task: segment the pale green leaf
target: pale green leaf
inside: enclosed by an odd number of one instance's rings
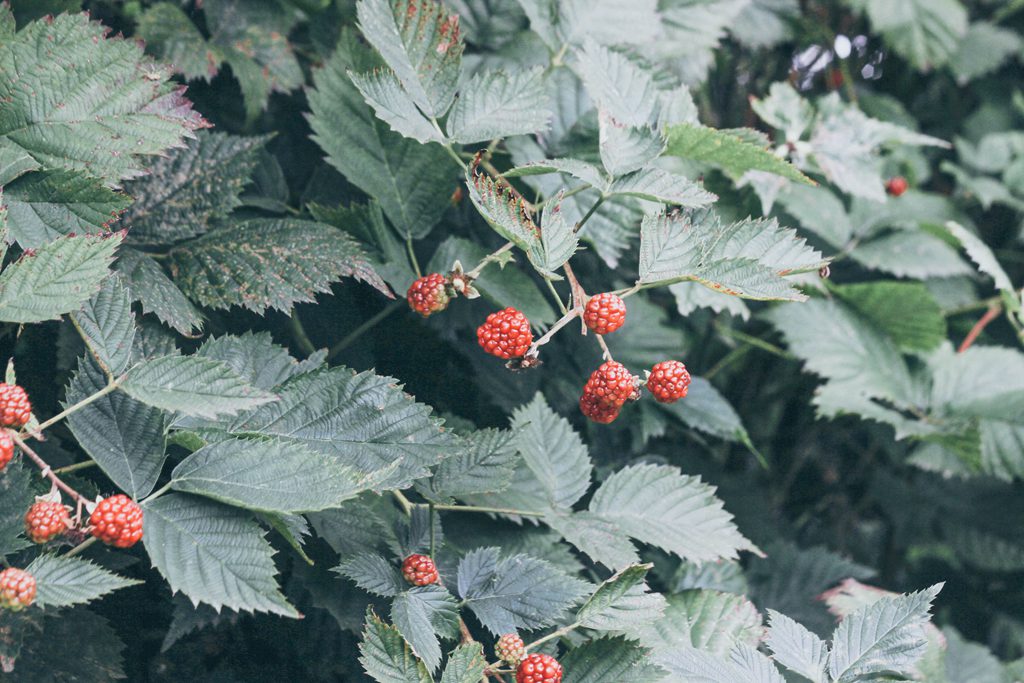
[[[981,272],[993,278],[997,289],[1014,294],[1014,288],[1010,279],[989,247],[976,235],[957,223],[947,222],[946,228],[961,244],[968,255]]]
[[[735,134],[692,124],[679,124],[666,129],[667,143],[666,154],[708,163],[721,168],[732,177],[738,178],[748,171],[759,170],[775,174],[797,182],[813,185],[814,183],[790,163],[776,156],[772,152],[745,140]]]
[[[700,185],[686,178],[655,167],[648,167],[617,179],[613,182],[608,190],[608,194],[623,194],[661,203],[681,206],[685,208],[699,208],[717,201],[716,195],[703,189]]]
[[[613,569],[620,569],[640,561],[636,549],[626,533],[617,527],[615,523],[586,511],[578,512],[551,513],[545,514],[544,522],[570,543],[586,554],[594,561]]]
[[[379,118],[388,124],[395,132],[422,143],[442,141],[442,135],[423,115],[391,70],[382,68],[362,74],[349,73],[349,77]]]
[[[466,170],[465,180],[470,199],[485,220],[499,235],[512,242],[525,251],[540,249],[540,229],[536,224],[522,197],[505,181],[493,178],[479,169],[478,161],[474,161]]]
[[[967,275],[972,273],[970,266],[960,258],[955,249],[939,237],[920,230],[899,230],[860,244],[851,253],[852,258],[871,270],[878,270],[898,276],[918,279]]]
[[[587,642],[571,649],[559,659],[564,671],[563,683],[647,683],[664,680],[665,673],[652,662],[646,649],[641,645],[619,637],[610,638],[602,637]]]
[[[1007,28],[1003,28],[988,22],[976,22],[971,24],[958,46],[949,63],[960,84],[964,85],[970,81],[996,70],[1022,50],[1024,43],[1019,34]]]
[[[406,590],[408,586],[397,567],[376,553],[360,553],[349,558],[342,562],[334,571],[351,579],[359,588],[383,597],[393,597]]]
[[[644,630],[644,642],[659,652],[667,652],[683,648],[696,648],[723,657],[727,655],[737,643],[757,645],[763,632],[761,615],[745,596],[705,589],[701,590],[688,590],[678,594],[670,595],[662,618],[650,622]]]
[[[423,661],[429,671],[434,672],[440,664],[442,654],[438,635],[449,638],[458,633],[458,604],[448,591],[442,587],[437,585],[413,588],[398,595],[392,602],[391,618],[395,625],[412,647],[413,653]]]
[[[939,305],[932,296],[925,284],[918,282],[874,281],[869,283],[857,283],[836,286],[832,289],[839,297],[852,306],[863,316],[871,321],[903,350],[912,351],[930,351],[947,339],[946,320]]]
[[[540,228],[540,240],[535,243],[528,253],[531,262],[539,272],[554,279],[561,279],[555,273],[574,255],[578,247],[578,237],[573,225],[567,222],[560,201],[556,200],[544,206]]]
[[[548,128],[552,114],[543,83],[543,70],[540,66],[531,69],[508,73],[504,71],[489,71],[476,74],[467,81],[453,107],[446,124],[452,139],[462,143],[471,143],[512,136],[538,133]]]
[[[191,336],[203,326],[203,316],[167,275],[156,261],[142,252],[124,248],[115,264],[115,268],[125,279],[132,294],[141,304],[144,313],[153,313],[160,320],[185,336]]]
[[[652,564],[629,566],[603,582],[577,612],[576,621],[586,628],[604,632],[624,633],[638,639],[644,626],[661,618],[666,605],[665,599],[661,594],[650,592],[645,577]]]
[[[816,635],[792,619],[774,610],[768,610],[770,625],[766,642],[776,661],[791,671],[815,683],[828,683],[826,671],[828,660],[828,645]]]
[[[608,116],[605,112],[601,112],[599,118],[599,148],[602,164],[612,177],[616,177],[637,171],[658,157],[665,148],[665,142],[657,130],[648,126],[632,126],[620,123]]]
[[[657,101],[654,82],[645,70],[622,54],[600,45],[592,39],[587,39],[582,50],[578,52],[575,68],[597,106],[615,120],[619,126],[646,126],[654,121]]]
[[[44,554],[36,558],[24,569],[35,578],[37,591],[35,604],[41,607],[63,607],[90,602],[116,590],[141,583],[141,582],[119,576],[83,558]]]
[[[899,54],[908,60],[918,69],[924,71],[943,64],[953,55],[968,26],[967,11],[958,0],[911,0],[895,3],[884,0],[864,0],[864,4],[874,29],[882,34],[886,42]]]
[[[525,177],[555,173],[566,173],[598,189],[605,190],[608,182],[601,169],[594,165],[577,159],[567,158],[557,158],[527,163],[516,167],[502,174],[507,178],[516,177]]]
[[[441,462],[430,481],[431,492],[440,497],[461,497],[473,494],[497,492],[507,488],[512,479],[518,455],[514,441],[515,432],[486,429],[478,431],[460,440],[454,453]]]
[[[91,352],[114,374],[119,374],[125,370],[129,362],[136,330],[135,321],[131,308],[131,295],[117,276],[111,275],[105,279],[99,291],[86,304],[80,311],[71,314],[72,319],[79,329]]]

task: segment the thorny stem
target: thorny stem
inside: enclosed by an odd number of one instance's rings
[[[95,393],[70,406],[61,412],[40,424],[37,428],[33,430],[33,434],[39,433],[75,412],[114,391],[119,387],[115,380]]]
[[[475,278],[479,276],[480,272],[489,264],[498,260],[502,254],[512,249],[515,245],[511,242],[506,242],[502,247],[483,258],[472,270],[467,272],[466,275],[469,278]]]
[[[354,342],[362,335],[401,307],[404,302],[403,298],[390,302],[386,307],[370,318],[362,323],[354,330],[336,344],[329,349],[327,356],[327,360],[331,360]]]
[[[38,454],[27,445],[17,433],[9,431],[10,436],[19,449],[41,469],[43,476],[48,477],[55,486],[69,495],[78,503],[82,503],[89,502],[82,495],[63,481]]]
[[[84,551],[96,542],[99,539],[95,537],[90,537],[64,554],[64,557],[71,557]]]
[[[970,330],[958,349],[958,353],[963,353],[968,350],[981,334],[985,328],[989,324],[998,317],[1002,310],[1001,305],[992,305]]]

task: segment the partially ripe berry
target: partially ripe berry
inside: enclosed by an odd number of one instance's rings
[[[90,517],[91,534],[106,544],[121,548],[131,547],[143,537],[143,512],[140,506],[126,495],[118,494],[98,502]]]
[[[526,655],[525,646],[521,637],[516,633],[509,633],[500,637],[495,646],[495,651],[498,658],[502,661],[510,665],[517,665]]]
[[[445,276],[439,273],[432,273],[417,279],[409,288],[407,292],[407,300],[412,310],[425,317],[446,309],[451,299],[448,280]]]
[[[71,521],[67,507],[57,501],[37,501],[29,509],[24,518],[26,534],[31,541],[40,544],[45,543],[62,534],[72,527]]]
[[[13,611],[18,611],[32,604],[36,596],[36,579],[26,571],[15,568],[8,568],[0,572],[0,607]]]
[[[528,319],[519,311],[509,306],[501,311],[490,314],[477,331],[478,344],[489,354],[505,359],[517,358],[523,356],[534,342]]]
[[[672,403],[686,396],[691,382],[691,376],[682,362],[674,360],[659,362],[653,366],[647,381],[647,387],[656,400],[663,403]]]
[[[29,421],[31,414],[31,405],[24,389],[17,385],[0,383],[0,427],[6,427],[18,429],[25,425]]]
[[[541,653],[534,653],[527,656],[518,666],[516,670],[516,683],[561,683],[563,671],[562,667],[554,657]]]
[[[624,301],[617,295],[610,293],[602,293],[589,299],[584,310],[583,318],[586,325],[591,331],[601,335],[608,334],[617,330],[624,325],[626,314],[626,307]]]
[[[12,460],[14,453],[14,441],[10,434],[5,430],[0,429],[0,471]]]
[[[887,193],[894,197],[898,197],[905,193],[909,186],[908,181],[902,176],[896,176],[889,179],[885,184]]]
[[[402,566],[402,573],[404,577],[410,584],[418,586],[424,586],[436,583],[440,580],[434,561],[428,556],[417,554],[413,554],[404,559]]]
[[[582,413],[591,420],[600,424],[608,424],[614,421],[619,415],[620,409],[605,403],[595,396],[584,392],[580,399],[579,405]]]
[[[627,402],[639,398],[639,378],[631,374],[625,366],[615,361],[606,361],[596,370],[592,373],[583,390],[584,396],[588,395],[610,407],[619,408]]]

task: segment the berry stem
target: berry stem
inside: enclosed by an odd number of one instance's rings
[[[383,309],[360,325],[336,344],[329,349],[326,359],[329,361],[353,343],[363,334],[374,327],[394,312],[400,308],[404,308],[406,304],[405,299],[398,299],[391,302]]]
[[[475,279],[487,265],[500,259],[500,256],[514,247],[514,243],[508,242],[502,246],[502,247],[483,258],[473,269],[465,274],[467,278]]]
[[[595,202],[587,212],[574,227],[574,232],[578,233],[586,223],[603,203],[605,199],[605,195],[601,195]]]
[[[414,506],[402,492],[398,490],[393,490],[392,493],[395,498],[400,505],[407,516],[411,516],[412,512]]]
[[[597,340],[602,349],[603,353],[604,360],[610,361],[614,360],[605,340],[603,335],[595,334]]]
[[[434,510],[441,511],[490,513],[517,516],[536,517],[541,518],[545,516],[545,513],[537,511],[531,511],[507,508],[501,508],[481,506],[453,505],[436,504],[431,506]]]
[[[54,472],[59,475],[73,472],[91,467],[97,464],[94,460],[89,460],[87,461],[81,462],[55,469]]]
[[[526,355],[530,356],[534,355],[539,347],[547,343],[553,337],[556,332],[580,315],[580,308],[574,308],[566,313],[541,337],[532,344]]]
[[[316,347],[312,342],[299,317],[297,309],[293,307],[289,321],[290,326],[293,338],[301,350],[307,357],[316,352]]]
[[[410,262],[414,269],[417,278],[422,277],[422,274],[418,260],[414,250],[413,240],[411,234],[407,234],[406,237],[405,243]]]
[[[988,325],[999,316],[1002,309],[1000,305],[992,305],[971,329],[963,341],[958,349],[958,353],[963,353],[969,349]]]
[[[84,497],[60,478],[41,457],[24,442],[20,436],[12,431],[9,431],[10,436],[19,449],[40,468],[42,472],[55,486],[69,495],[76,503],[89,502]]]
[[[143,499],[144,500],[139,501],[139,505],[144,504],[157,498],[169,491],[172,487],[173,482],[169,482],[162,487],[154,492],[151,493]]]
[[[544,278],[546,283],[554,298],[559,308],[563,315],[568,313],[568,309],[561,299],[561,298],[553,284],[552,280],[548,278]]]
[[[573,631],[582,625],[578,622],[574,622],[574,623],[559,629],[524,646],[527,652],[533,649],[544,643],[554,639],[559,638]]]
[[[434,557],[436,549],[435,536],[435,526],[434,522],[435,514],[435,509],[432,503],[428,505],[429,542],[430,556]]]
[[[111,381],[108,385],[104,387],[95,393],[70,406],[61,412],[45,421],[32,431],[33,435],[41,432],[65,418],[71,414],[92,403],[117,389],[119,384],[115,381]]]
[[[64,554],[64,557],[70,557],[79,554],[87,549],[97,541],[100,540],[94,536],[85,540]]]

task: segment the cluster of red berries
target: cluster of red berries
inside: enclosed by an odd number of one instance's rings
[[[619,362],[607,361],[592,373],[584,387],[579,404],[582,413],[596,423],[609,424],[617,418],[622,407],[627,402],[639,399],[641,383],[639,378],[633,375]],[[674,360],[656,363],[648,374],[646,387],[658,402],[671,403],[687,396],[691,378],[684,364]]]
[[[23,570],[11,567],[0,572],[0,608],[12,611],[19,611],[32,604],[36,596],[36,580],[31,574]]]
[[[21,386],[4,383],[0,383],[0,427],[19,429],[25,425],[30,420],[32,408],[26,392]]]
[[[902,176],[896,176],[887,180],[885,184],[886,193],[894,197],[898,197],[905,193],[909,187],[908,181]]]
[[[405,558],[402,564],[402,573],[407,582],[416,586],[425,586],[439,582],[439,575],[434,561],[428,556],[420,554],[413,554]]]
[[[106,544],[121,548],[128,548],[134,545],[143,537],[143,512],[140,506],[123,493],[102,500],[98,503],[89,518],[89,525],[91,534]],[[47,543],[74,528],[69,509],[59,501],[44,500],[36,501],[28,510],[24,519],[26,536],[32,541],[39,544]]]

